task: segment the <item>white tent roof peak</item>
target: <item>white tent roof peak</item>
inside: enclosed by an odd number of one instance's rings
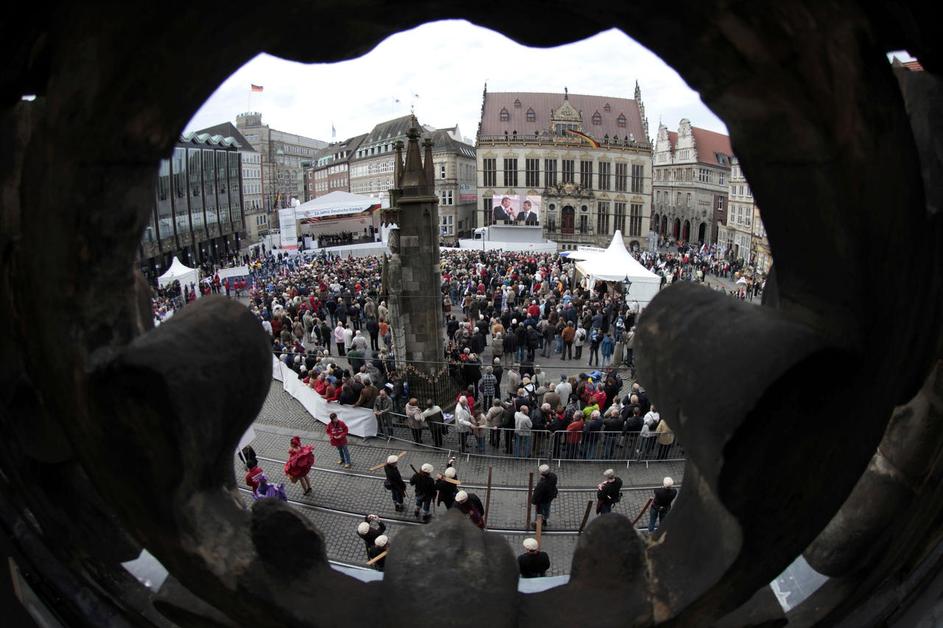
[[[174,256],[171,264],[167,271],[159,277],[161,278],[170,281],[178,279],[181,277],[188,276],[196,271],[194,270],[196,269],[188,267],[179,260],[178,257]]]

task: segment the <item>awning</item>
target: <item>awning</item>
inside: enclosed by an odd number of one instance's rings
[[[341,191],[335,191],[302,204],[294,208],[296,220],[311,222],[333,217],[346,217],[359,214],[368,214],[380,208],[381,204],[377,199],[368,196],[358,195]]]

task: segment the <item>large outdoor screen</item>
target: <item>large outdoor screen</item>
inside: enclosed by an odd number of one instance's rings
[[[541,197],[525,195],[494,195],[492,199],[492,219],[494,224],[523,225],[540,225],[540,209]]]

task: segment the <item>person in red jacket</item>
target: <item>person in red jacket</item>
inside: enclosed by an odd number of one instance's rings
[[[336,402],[339,400],[341,392],[341,386],[339,386],[335,377],[331,375],[328,379],[329,383],[325,391],[325,400],[329,402]]]
[[[259,467],[256,455],[252,446],[246,446],[240,453],[240,457],[243,461],[246,469],[245,480],[246,485],[254,491],[259,487],[259,476],[263,474],[263,470]]]
[[[284,467],[284,471],[292,483],[300,482],[303,489],[303,494],[308,495],[311,491],[311,487],[310,482],[307,477],[314,462],[314,457],[312,447],[306,445],[302,447],[300,437],[294,436],[290,440],[289,454],[289,458]]]
[[[330,413],[330,420],[325,429],[330,441],[330,445],[336,447],[340,455],[340,459],[337,464],[343,464],[345,468],[351,468],[351,462],[347,440],[347,436],[349,431],[347,425],[339,419],[336,413]]]

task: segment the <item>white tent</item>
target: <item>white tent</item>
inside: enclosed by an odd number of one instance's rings
[[[357,214],[380,207],[380,202],[374,198],[342,191],[335,191],[294,207],[296,219],[301,220],[315,218],[322,218]]]
[[[627,297],[631,301],[637,301],[641,307],[646,307],[660,289],[661,277],[648,270],[626,250],[621,232],[617,230],[608,248],[601,251],[581,251],[580,257],[586,258],[576,263],[576,269],[583,276],[587,278],[591,287],[597,281],[605,281],[623,283],[627,278],[631,283]]]
[[[191,283],[195,285],[199,283],[199,270],[187,267],[175,256],[169,269],[158,278],[158,282],[161,287],[169,285],[176,281],[180,282],[181,287],[188,287]],[[199,296],[199,290],[196,295]]]

